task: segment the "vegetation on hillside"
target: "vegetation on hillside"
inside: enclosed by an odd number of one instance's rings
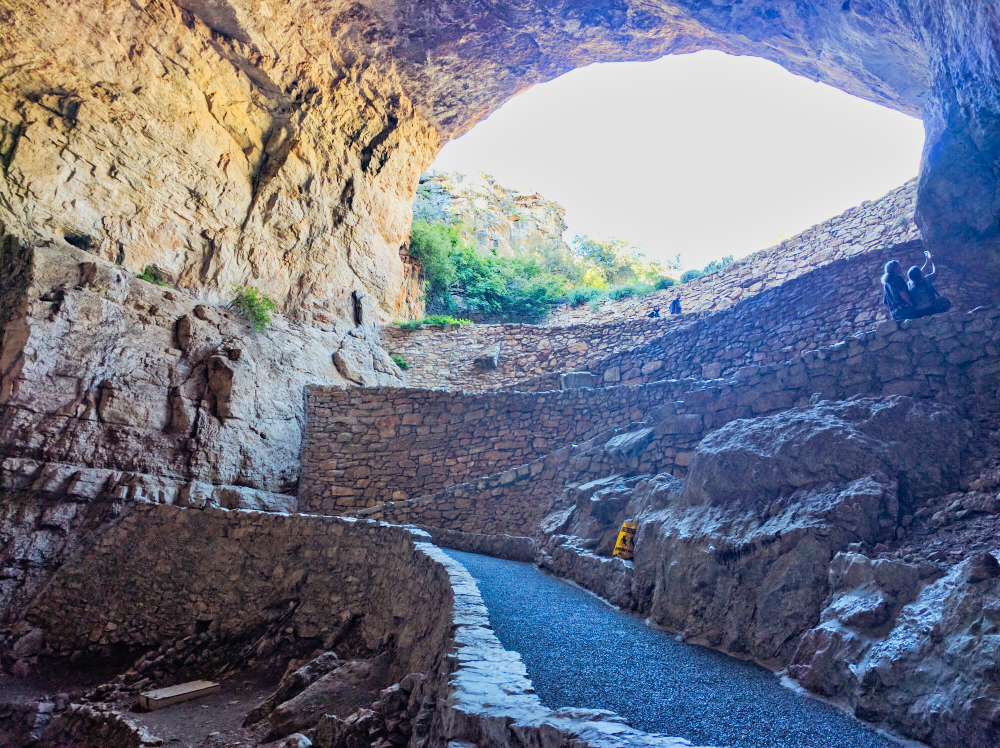
[[[572,250],[555,242],[508,257],[499,256],[491,250],[479,250],[463,238],[463,224],[430,218],[417,218],[413,223],[409,254],[422,263],[429,308],[451,312],[467,310],[491,319],[510,321],[536,321],[544,317],[554,304],[565,301],[581,304],[602,299],[641,295],[675,283],[666,274],[668,267],[646,259],[636,247],[618,239],[576,238]]]
[[[271,314],[277,311],[277,305],[271,298],[264,293],[249,286],[234,286],[233,293],[228,306],[245,317],[258,332],[264,332],[271,323]]]
[[[681,277],[681,282],[685,283],[698,277],[712,273],[722,269],[734,262],[734,255],[729,255],[717,260],[713,260],[702,270],[692,269],[684,272]]]
[[[398,323],[399,329],[410,330],[415,330],[420,328],[425,325],[434,326],[439,326],[450,325],[459,326],[473,323],[468,319],[456,318],[449,315],[436,314],[425,317],[420,320],[414,320]]]

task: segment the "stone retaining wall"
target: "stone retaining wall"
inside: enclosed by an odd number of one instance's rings
[[[834,346],[804,352],[790,361],[764,367],[747,365],[726,380],[666,380],[642,385],[542,393],[507,392],[484,394],[439,391],[382,389],[344,391],[332,387],[311,390],[300,504],[305,510],[326,512],[358,510],[392,500],[417,498],[478,477],[517,468],[523,472],[527,464],[574,441],[579,442],[641,420],[658,407],[658,436],[670,436],[658,452],[654,448],[643,453],[643,471],[685,473],[692,447],[703,434],[729,420],[770,414],[805,403],[813,393],[838,400],[856,395],[904,394],[957,400],[977,393],[975,381],[963,378],[974,361],[977,372],[992,373],[998,365],[987,331],[996,325],[997,310],[991,307],[970,315],[957,312],[905,323],[885,322],[872,332],[860,333]],[[482,527],[454,526],[467,532],[488,532]],[[462,489],[455,489],[454,500],[468,498]],[[406,521],[432,524],[414,516]]]
[[[613,354],[588,367],[603,384],[636,384],[670,378],[696,377],[715,378],[728,375],[747,365],[767,365],[785,361],[802,351],[828,345],[872,328],[889,318],[882,297],[880,278],[884,262],[898,257],[904,264],[922,264],[924,244],[918,242],[868,253],[864,257],[839,260],[744,301],[724,311],[711,314],[674,329],[646,345]],[[937,289],[951,300],[957,313],[994,300],[988,284],[939,262]],[[523,383],[532,389],[534,383]]]
[[[923,263],[924,244],[918,241],[833,261],[778,286],[761,291],[721,311],[650,320],[646,318],[568,327],[543,327],[523,325],[475,325],[445,332],[439,328],[411,332],[391,330],[388,346],[412,363],[407,382],[412,386],[487,391],[493,389],[516,388],[521,391],[546,391],[560,388],[560,372],[585,370],[598,374],[597,384],[635,384],[672,378],[726,375],[747,364],[764,365],[783,361],[801,351],[831,343],[872,327],[889,317],[883,302],[880,279],[884,262],[898,257],[904,266]],[[938,262],[939,274],[938,289],[962,311],[994,300],[995,293],[983,279],[974,278],[944,262]],[[501,346],[499,368],[488,371],[478,370],[472,362],[499,342]]]
[[[148,648],[189,635],[200,625],[217,637],[238,640],[275,624],[294,629],[296,638],[316,641],[316,648],[359,615],[360,630],[368,647],[376,651],[394,642],[400,674],[429,670],[446,646],[452,592],[439,567],[415,546],[411,530],[340,518],[207,509],[199,510],[139,502],[81,553],[64,564],[26,612],[25,621],[44,636],[44,653],[61,657],[113,645]]]
[[[28,613],[27,621],[44,637],[45,655],[59,655],[116,644],[147,646],[187,633],[198,622],[210,621],[209,634],[237,636],[271,619],[303,638],[321,642],[359,614],[365,643],[374,650],[391,643],[397,656],[396,674],[421,671],[430,676],[435,714],[430,726],[429,745],[466,744],[497,748],[531,745],[576,745],[597,748],[682,748],[688,741],[641,733],[609,711],[580,709],[553,711],[541,705],[518,654],[504,650],[490,627],[488,614],[473,580],[463,566],[426,541],[426,534],[404,528],[339,518],[210,509],[198,510],[139,503],[96,543],[63,568]],[[72,707],[52,723],[59,735],[68,731],[79,744],[96,745],[112,734],[124,744],[145,744],[144,736],[120,719],[92,721],[94,714]]]
[[[746,256],[721,270],[686,283],[642,298],[602,302],[596,315],[587,308],[562,307],[551,314],[547,323],[557,325],[600,322],[640,317],[656,303],[666,310],[670,300],[679,293],[685,312],[705,312],[723,309],[750,295],[778,286],[802,274],[836,260],[852,257],[893,245],[921,239],[920,233],[913,220],[916,196],[916,180],[912,180],[875,201],[867,201],[774,246]]]
[[[572,442],[585,440],[604,430],[639,420],[658,395],[653,389],[626,388],[537,393],[501,392],[482,394],[428,390],[385,388],[343,390],[332,387],[308,388],[308,419],[303,453],[299,505],[301,510],[330,513],[373,506],[388,500],[415,497],[509,467],[521,465]]]
[[[555,374],[552,381],[557,382],[559,372],[585,369],[591,363],[611,353],[647,343],[675,326],[690,322],[691,315],[674,317],[647,318],[557,327],[520,324],[496,325],[473,324],[446,330],[436,326],[426,326],[416,330],[405,330],[395,327],[383,330],[383,344],[391,352],[402,356],[410,366],[407,372],[407,385],[411,387],[458,389],[481,391],[505,389],[531,378]],[[475,366],[474,360],[491,352],[499,344],[501,348],[498,369],[483,370]]]
[[[883,312],[877,279],[886,256],[893,256],[892,245],[920,239],[912,218],[915,182],[910,182],[875,202],[862,205],[767,250],[751,255],[713,274],[639,299],[603,302],[597,314],[588,307],[558,309],[544,325],[472,325],[446,331],[434,326],[414,331],[391,328],[385,332],[385,346],[408,361],[408,386],[488,391],[516,386],[522,390],[557,389],[558,373],[590,368],[599,358],[646,343],[672,329],[771,289],[777,290],[788,281],[839,260],[839,268],[855,268],[838,279],[836,289],[822,274],[812,273],[817,291],[838,297],[842,314],[834,307],[824,313],[837,319],[812,324],[823,332],[814,342],[819,344],[851,334]],[[658,304],[665,311],[671,299],[679,295],[686,313],[680,317],[645,318],[650,308]],[[475,368],[474,359],[491,351],[499,342],[501,349],[499,368],[485,371]],[[772,330],[800,317],[782,318],[776,309],[761,323]],[[846,259],[873,253],[878,256],[863,260],[864,270],[858,270],[859,263],[847,264]],[[944,289],[952,291],[951,279],[944,273]],[[915,262],[923,247],[913,246]],[[794,350],[800,340],[783,344]]]
[[[991,429],[1000,424],[1000,310],[991,307],[968,314],[951,314],[902,323],[887,321],[874,330],[829,347],[806,352],[793,360],[766,367],[748,367],[725,380],[670,380],[635,388],[615,388],[607,391],[655,391],[661,404],[649,412],[647,420],[618,435],[609,431],[575,447],[566,447],[527,464],[408,501],[392,502],[359,512],[360,516],[401,524],[410,523],[469,533],[535,535],[540,521],[565,501],[564,488],[607,476],[670,472],[679,478],[685,475],[696,445],[708,433],[737,418],[756,418],[807,405],[812,398],[840,400],[858,395],[873,396],[905,395],[934,399],[951,405],[966,417]]]

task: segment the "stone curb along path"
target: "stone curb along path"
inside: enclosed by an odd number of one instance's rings
[[[454,594],[453,613],[455,651],[449,660],[454,664],[444,717],[445,739],[467,741],[479,746],[487,745],[502,748],[573,746],[675,748],[692,745],[687,740],[645,733],[632,728],[620,717],[609,711],[573,708],[553,711],[543,707],[526,676],[525,667],[518,653],[505,650],[492,630],[485,605],[473,579],[464,566],[430,543],[418,542],[417,547],[443,566],[448,573]]]

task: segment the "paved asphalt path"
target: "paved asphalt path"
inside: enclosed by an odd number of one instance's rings
[[[579,588],[544,573],[531,564],[448,550],[473,575],[488,609],[494,631],[505,648],[520,653],[540,700],[550,708],[579,707],[611,709],[643,731],[684,737],[696,745],[727,746],[734,748],[891,748],[897,745],[857,720],[831,706],[787,689],[771,671],[701,647],[686,644],[645,624],[638,616],[620,612]]]

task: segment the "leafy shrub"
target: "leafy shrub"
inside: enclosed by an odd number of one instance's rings
[[[663,290],[674,286],[678,283],[675,278],[664,276],[659,277],[654,285],[657,290]]]
[[[695,269],[691,269],[684,272],[681,276],[681,283],[686,283],[699,277],[703,274],[702,271]]]
[[[449,324],[457,326],[468,324],[472,324],[471,320],[463,318],[458,318],[448,315],[431,315],[426,317],[422,321],[423,324],[434,325],[444,325]]]
[[[271,313],[277,312],[277,305],[269,296],[249,286],[234,286],[233,294],[228,306],[241,314],[251,323],[255,330],[262,332],[267,329],[271,321]]]
[[[590,308],[591,312],[595,313],[599,312],[600,308],[600,301],[596,300],[590,301]]]
[[[147,265],[141,274],[136,276],[138,279],[166,287],[170,285],[164,281],[162,273],[159,270],[155,265]]]
[[[655,283],[664,275],[666,270],[679,266],[679,257],[664,264],[648,260],[638,246],[617,238],[599,239],[582,236],[574,240],[574,255],[593,272],[588,285],[607,286],[626,286],[638,283]]]
[[[722,269],[734,262],[734,257],[730,255],[721,258],[721,259],[710,262],[703,270],[703,274],[708,274]]]
[[[478,312],[489,318],[510,321],[536,321],[546,316],[553,305],[565,301],[577,306],[606,297],[620,298],[645,294],[674,284],[664,276],[665,268],[676,266],[676,261],[666,266],[646,260],[638,248],[619,239],[593,239],[578,236],[571,253],[558,241],[517,249],[513,257],[498,256],[493,250],[479,251],[463,238],[464,225],[420,216],[412,224],[409,254],[422,264],[427,300],[432,307],[452,314],[464,309]]]
[[[390,354],[390,357],[392,360],[401,370],[405,371],[409,369],[409,364],[401,355],[397,354]]]
[[[615,300],[619,300],[630,297],[640,297],[648,294],[657,289],[651,283],[640,282],[612,288],[609,293],[610,297]]]
[[[492,253],[481,253],[462,240],[462,225],[415,220],[412,227],[410,255],[422,263],[428,300],[448,310],[459,311],[453,294],[460,292],[468,309],[503,319],[514,320],[533,320],[545,316],[553,304],[565,297],[567,286],[566,279],[545,270],[542,257],[499,257]]]
[[[471,320],[467,319],[460,319],[447,315],[431,315],[419,320],[414,320],[398,323],[399,328],[405,330],[414,330],[418,329],[424,325],[441,326],[448,324],[459,326],[466,324],[472,324]]]
[[[572,289],[567,296],[567,301],[573,306],[580,306],[588,302],[597,301],[607,297],[607,290],[585,286]]]

